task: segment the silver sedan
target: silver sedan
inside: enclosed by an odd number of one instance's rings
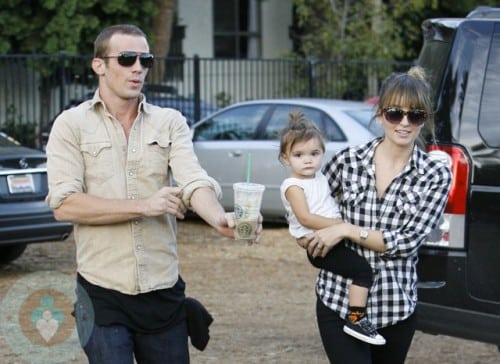
[[[249,180],[266,186],[263,199],[261,212],[266,219],[283,219],[285,214],[280,197],[280,185],[290,172],[278,160],[280,131],[286,126],[290,111],[302,110],[308,119],[316,124],[323,133],[326,144],[325,162],[337,151],[351,145],[363,144],[381,134],[377,122],[371,122],[374,111],[373,106],[363,102],[323,99],[301,99],[274,99],[250,101],[237,103],[216,112],[196,123],[192,127],[194,147],[200,163],[210,175],[220,183],[223,191],[222,204],[228,211],[233,209],[233,183]]]

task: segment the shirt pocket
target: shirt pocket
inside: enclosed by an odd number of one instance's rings
[[[101,142],[86,143],[79,146],[85,163],[85,183],[87,186],[94,183],[101,185],[114,176],[114,169],[112,145],[110,141],[105,141]]]
[[[366,202],[367,196],[365,187],[359,184],[353,183],[349,181],[345,183],[343,197],[344,202],[347,208],[351,209],[355,209],[360,207],[360,205]]]
[[[421,198],[420,192],[416,191],[401,191],[396,201],[396,211],[399,211],[401,219],[406,222],[414,216],[418,212]]]
[[[171,140],[168,135],[157,135],[146,139],[146,143],[144,155],[144,162],[146,176],[159,179],[160,184],[164,184],[167,178],[171,144]]]

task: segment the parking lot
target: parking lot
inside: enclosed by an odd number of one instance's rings
[[[316,270],[309,265],[303,251],[297,247],[284,226],[266,226],[260,245],[251,246],[218,237],[215,232],[195,219],[179,223],[179,249],[181,274],[187,283],[187,294],[199,300],[208,308],[215,320],[210,329],[210,341],[206,350],[202,352],[191,349],[192,363],[218,363],[226,364],[267,363],[327,364],[317,331],[314,315],[314,285]],[[66,274],[72,280],[75,270],[73,242],[71,238],[65,242],[31,245],[17,261],[0,269],[0,298],[2,306],[21,278],[49,271]],[[496,346],[482,343],[441,336],[434,336],[417,332],[406,363],[492,364],[500,362],[500,356]],[[0,360],[2,364],[26,363],[26,352],[16,353],[6,336],[11,334],[5,330],[0,330]],[[87,362],[77,346],[73,355],[64,362],[80,364]],[[36,363],[59,363],[60,356],[53,355],[51,361],[40,360]],[[36,288],[27,286],[24,291]]]

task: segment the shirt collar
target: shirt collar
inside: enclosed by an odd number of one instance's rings
[[[151,114],[152,112],[152,105],[147,103],[145,95],[142,92],[139,96],[138,112],[139,114],[142,110],[146,113]],[[107,111],[106,105],[99,95],[99,89],[97,89],[94,94],[93,98],[90,101],[89,105],[89,109],[92,108],[96,108],[100,104],[103,109],[103,110]]]
[[[376,147],[383,141],[383,136],[378,138],[374,139],[357,150],[356,153],[357,157],[360,162],[367,170],[371,170],[373,165],[373,160]],[[408,172],[413,170],[422,175],[426,174],[425,165],[425,152],[417,145],[415,145],[410,159],[409,167],[406,168]]]
[[[372,171],[374,174],[373,168],[374,164],[373,163],[374,155],[376,147],[378,146],[383,139],[382,137],[375,139],[364,145],[356,151],[356,156],[358,159],[360,164],[364,166],[367,171]]]

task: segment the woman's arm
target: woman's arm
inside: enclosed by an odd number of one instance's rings
[[[364,239],[360,239],[362,228],[346,222],[317,231],[300,245],[307,247],[310,252],[314,251],[314,256],[323,256],[342,239],[347,239],[364,247],[383,254],[388,257],[406,257],[415,255],[420,245],[440,220],[442,216],[450,187],[451,177],[449,170],[444,167],[437,166],[437,168],[429,170],[426,176],[430,180],[426,187],[421,189],[414,205],[409,202],[405,212],[409,217],[403,225],[379,230],[367,230],[368,236]]]
[[[346,222],[342,222],[323,229],[318,230],[298,243],[303,247],[307,249],[310,254],[314,257],[320,256],[323,257],[336,245],[344,239],[347,239],[354,243],[358,244],[365,248],[381,253],[385,252],[386,248],[384,241],[382,232],[374,230],[366,230],[363,228]],[[361,238],[363,230],[367,232],[366,238]]]

